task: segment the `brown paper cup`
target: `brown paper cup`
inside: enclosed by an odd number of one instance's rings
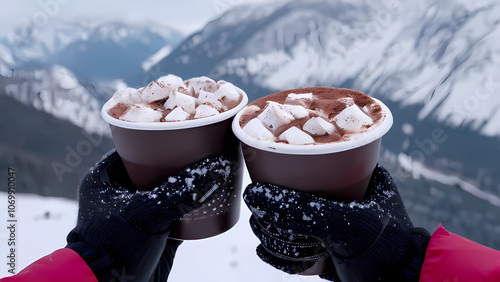
[[[378,161],[378,155],[382,136],[392,127],[393,119],[390,111],[380,100],[374,99],[382,108],[385,115],[382,122],[376,127],[352,137],[347,141],[326,144],[306,145],[296,145],[259,140],[246,134],[238,124],[243,111],[237,114],[232,125],[233,131],[242,144],[245,162],[252,182],[270,183],[297,190],[309,192],[334,200],[352,200],[361,201],[364,196],[373,171]],[[323,262],[318,262],[318,265],[300,274],[307,275],[315,275],[322,274]]]
[[[242,183],[242,160],[239,141],[231,131],[231,125],[234,115],[245,106],[248,101],[248,97],[244,94],[241,102],[237,107],[214,116],[191,120],[176,122],[167,122],[145,123],[121,121],[110,116],[107,112],[110,106],[109,102],[104,105],[101,112],[104,119],[109,123],[116,149],[122,159],[131,180],[138,190],[150,190],[164,182],[169,176],[176,175],[187,166],[205,158],[222,154],[232,159],[236,166],[236,171],[229,186],[209,202],[189,213],[176,222],[176,226],[170,236],[177,239],[186,240],[202,239],[217,235],[226,231],[233,227],[239,219],[241,187]],[[215,211],[212,207],[218,207]]]
[[[351,200],[362,201],[371,176],[377,162],[380,145],[380,138],[366,145],[350,150],[340,152],[314,155],[292,155],[273,152],[257,149],[244,143],[242,145],[246,163],[252,182],[271,183],[292,189],[310,192],[330,199]]]

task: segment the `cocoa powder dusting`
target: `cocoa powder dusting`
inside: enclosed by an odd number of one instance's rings
[[[113,107],[108,110],[108,114],[113,117],[117,119],[119,119],[119,118],[128,108],[127,106],[121,103],[118,103]]]

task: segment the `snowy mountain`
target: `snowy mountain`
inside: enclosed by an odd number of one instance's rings
[[[50,57],[49,62],[53,64],[59,64],[67,67],[78,74],[92,80],[119,79],[127,81],[138,81],[142,80],[144,68],[143,63],[151,59],[152,55],[159,54],[163,56],[169,55],[167,51],[176,47],[183,37],[180,33],[172,29],[165,27],[152,25],[140,26],[135,25],[133,26],[120,23],[109,23],[98,26],[89,34],[87,38],[75,41],[67,46],[62,50]]]
[[[102,103],[97,96],[91,92],[93,88],[85,88],[74,74],[66,68],[58,65],[53,66],[29,72],[15,70],[10,77],[0,76],[0,85],[3,93],[26,105],[32,106],[36,109],[50,114],[62,120],[66,120],[90,133],[104,133],[107,129],[100,115],[100,110]]]
[[[16,191],[20,193],[32,193],[47,196],[54,196],[75,199],[77,194],[77,189],[79,181],[89,168],[101,159],[103,155],[114,147],[112,139],[103,133],[109,127],[104,123],[92,124],[92,119],[87,119],[88,126],[79,126],[72,124],[70,120],[57,118],[52,114],[34,108],[32,104],[24,104],[8,95],[0,94],[0,112],[2,117],[0,121],[0,166],[7,167],[13,167],[19,172],[16,179],[17,185]],[[64,102],[60,94],[72,94],[58,89],[56,102],[68,105],[77,104],[77,100]],[[94,128],[101,132],[91,132],[85,128]],[[78,115],[83,118],[87,115]],[[30,84],[20,84],[28,86]]]
[[[13,65],[21,66],[25,63],[45,63],[51,55],[62,50],[68,45],[75,41],[85,39],[92,30],[92,25],[83,22],[75,23],[64,23],[53,21],[51,28],[38,28],[29,25],[21,26],[12,31],[4,38],[0,38],[0,43],[10,50],[13,61]]]
[[[156,25],[132,26],[122,23],[113,22],[96,25],[81,23],[56,23],[54,28],[26,30],[21,29],[0,40],[0,92],[12,97],[26,105],[30,105],[63,120],[67,120],[91,133],[102,133],[105,127],[100,116],[100,106],[119,88],[127,87],[127,82],[141,81],[145,78],[152,79],[143,73],[169,53],[182,38],[179,32],[169,28]]]
[[[77,23],[55,23],[52,28],[30,30],[25,28],[12,33],[6,38],[0,41],[4,46],[10,50],[16,68],[27,70],[40,68],[40,66],[55,65],[63,65],[79,76],[96,81],[119,79],[132,80],[143,76],[142,63],[161,50],[161,55],[166,56],[167,47],[173,49],[184,37],[177,31],[171,28],[155,24],[131,25],[124,23],[115,22],[96,24],[79,22]]]
[[[350,87],[395,102],[401,106],[417,105],[420,109],[418,113],[418,120],[432,119],[453,127],[467,127],[486,136],[500,136],[500,71],[497,66],[500,60],[500,17],[500,4],[493,0],[470,3],[456,0],[407,2],[399,1],[303,1],[237,8],[210,23],[201,31],[191,36],[158,65],[158,69],[175,72],[185,76],[204,74],[237,82],[250,91],[254,98],[259,97],[258,89],[277,90],[314,85]]]

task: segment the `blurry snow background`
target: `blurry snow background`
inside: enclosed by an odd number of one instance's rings
[[[398,185],[413,223],[433,231],[440,222],[449,230],[485,245],[500,249],[500,85],[500,3],[495,0],[426,0],[415,2],[396,0],[327,1],[323,0],[269,1],[259,0],[219,0],[153,1],[120,1],[22,0],[14,2],[0,0],[0,168],[13,167],[17,170],[19,268],[65,244],[64,237],[74,224],[76,212],[76,188],[85,171],[113,147],[108,128],[99,115],[101,105],[120,87],[139,87],[160,76],[172,73],[185,78],[204,75],[233,82],[246,91],[251,100],[283,89],[306,86],[331,86],[352,88],[381,99],[390,107],[396,119],[393,128],[383,139],[380,163],[390,171]],[[248,210],[242,206],[242,219],[234,229],[219,237],[185,244],[181,247],[171,281],[206,281],[307,281],[304,277],[288,276],[265,265],[253,254],[257,243],[248,226]],[[0,275],[6,275],[6,265],[2,261],[7,251],[6,228],[0,228]],[[0,217],[6,218],[6,195],[2,193],[0,199]],[[187,268],[194,262],[197,270]],[[0,191],[6,191],[5,182]]]

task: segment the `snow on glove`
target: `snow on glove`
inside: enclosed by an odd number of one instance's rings
[[[132,192],[134,189],[117,152],[112,152],[87,173],[79,186],[79,208],[77,225],[67,236],[68,248],[75,250],[91,268],[99,281],[149,281],[156,267],[165,267],[165,258],[161,254],[173,256],[178,244],[166,244],[170,232],[169,228],[173,222],[215,196],[218,190],[226,186],[232,171],[231,163],[222,157],[209,158],[188,167],[176,176],[169,177],[163,184],[150,191],[142,191]]]
[[[251,226],[262,244],[257,248],[258,255],[266,262],[289,273],[297,273],[311,266],[317,258],[322,257],[327,253],[331,257],[332,265],[331,272],[321,277],[335,281],[418,281],[430,235],[424,228],[414,228],[408,216],[396,186],[389,174],[383,167],[377,166],[372,175],[365,199],[361,202],[340,202],[327,200],[309,193],[292,190],[270,184],[252,183],[244,191],[244,200],[252,212]],[[309,248],[303,246],[304,240]]]

